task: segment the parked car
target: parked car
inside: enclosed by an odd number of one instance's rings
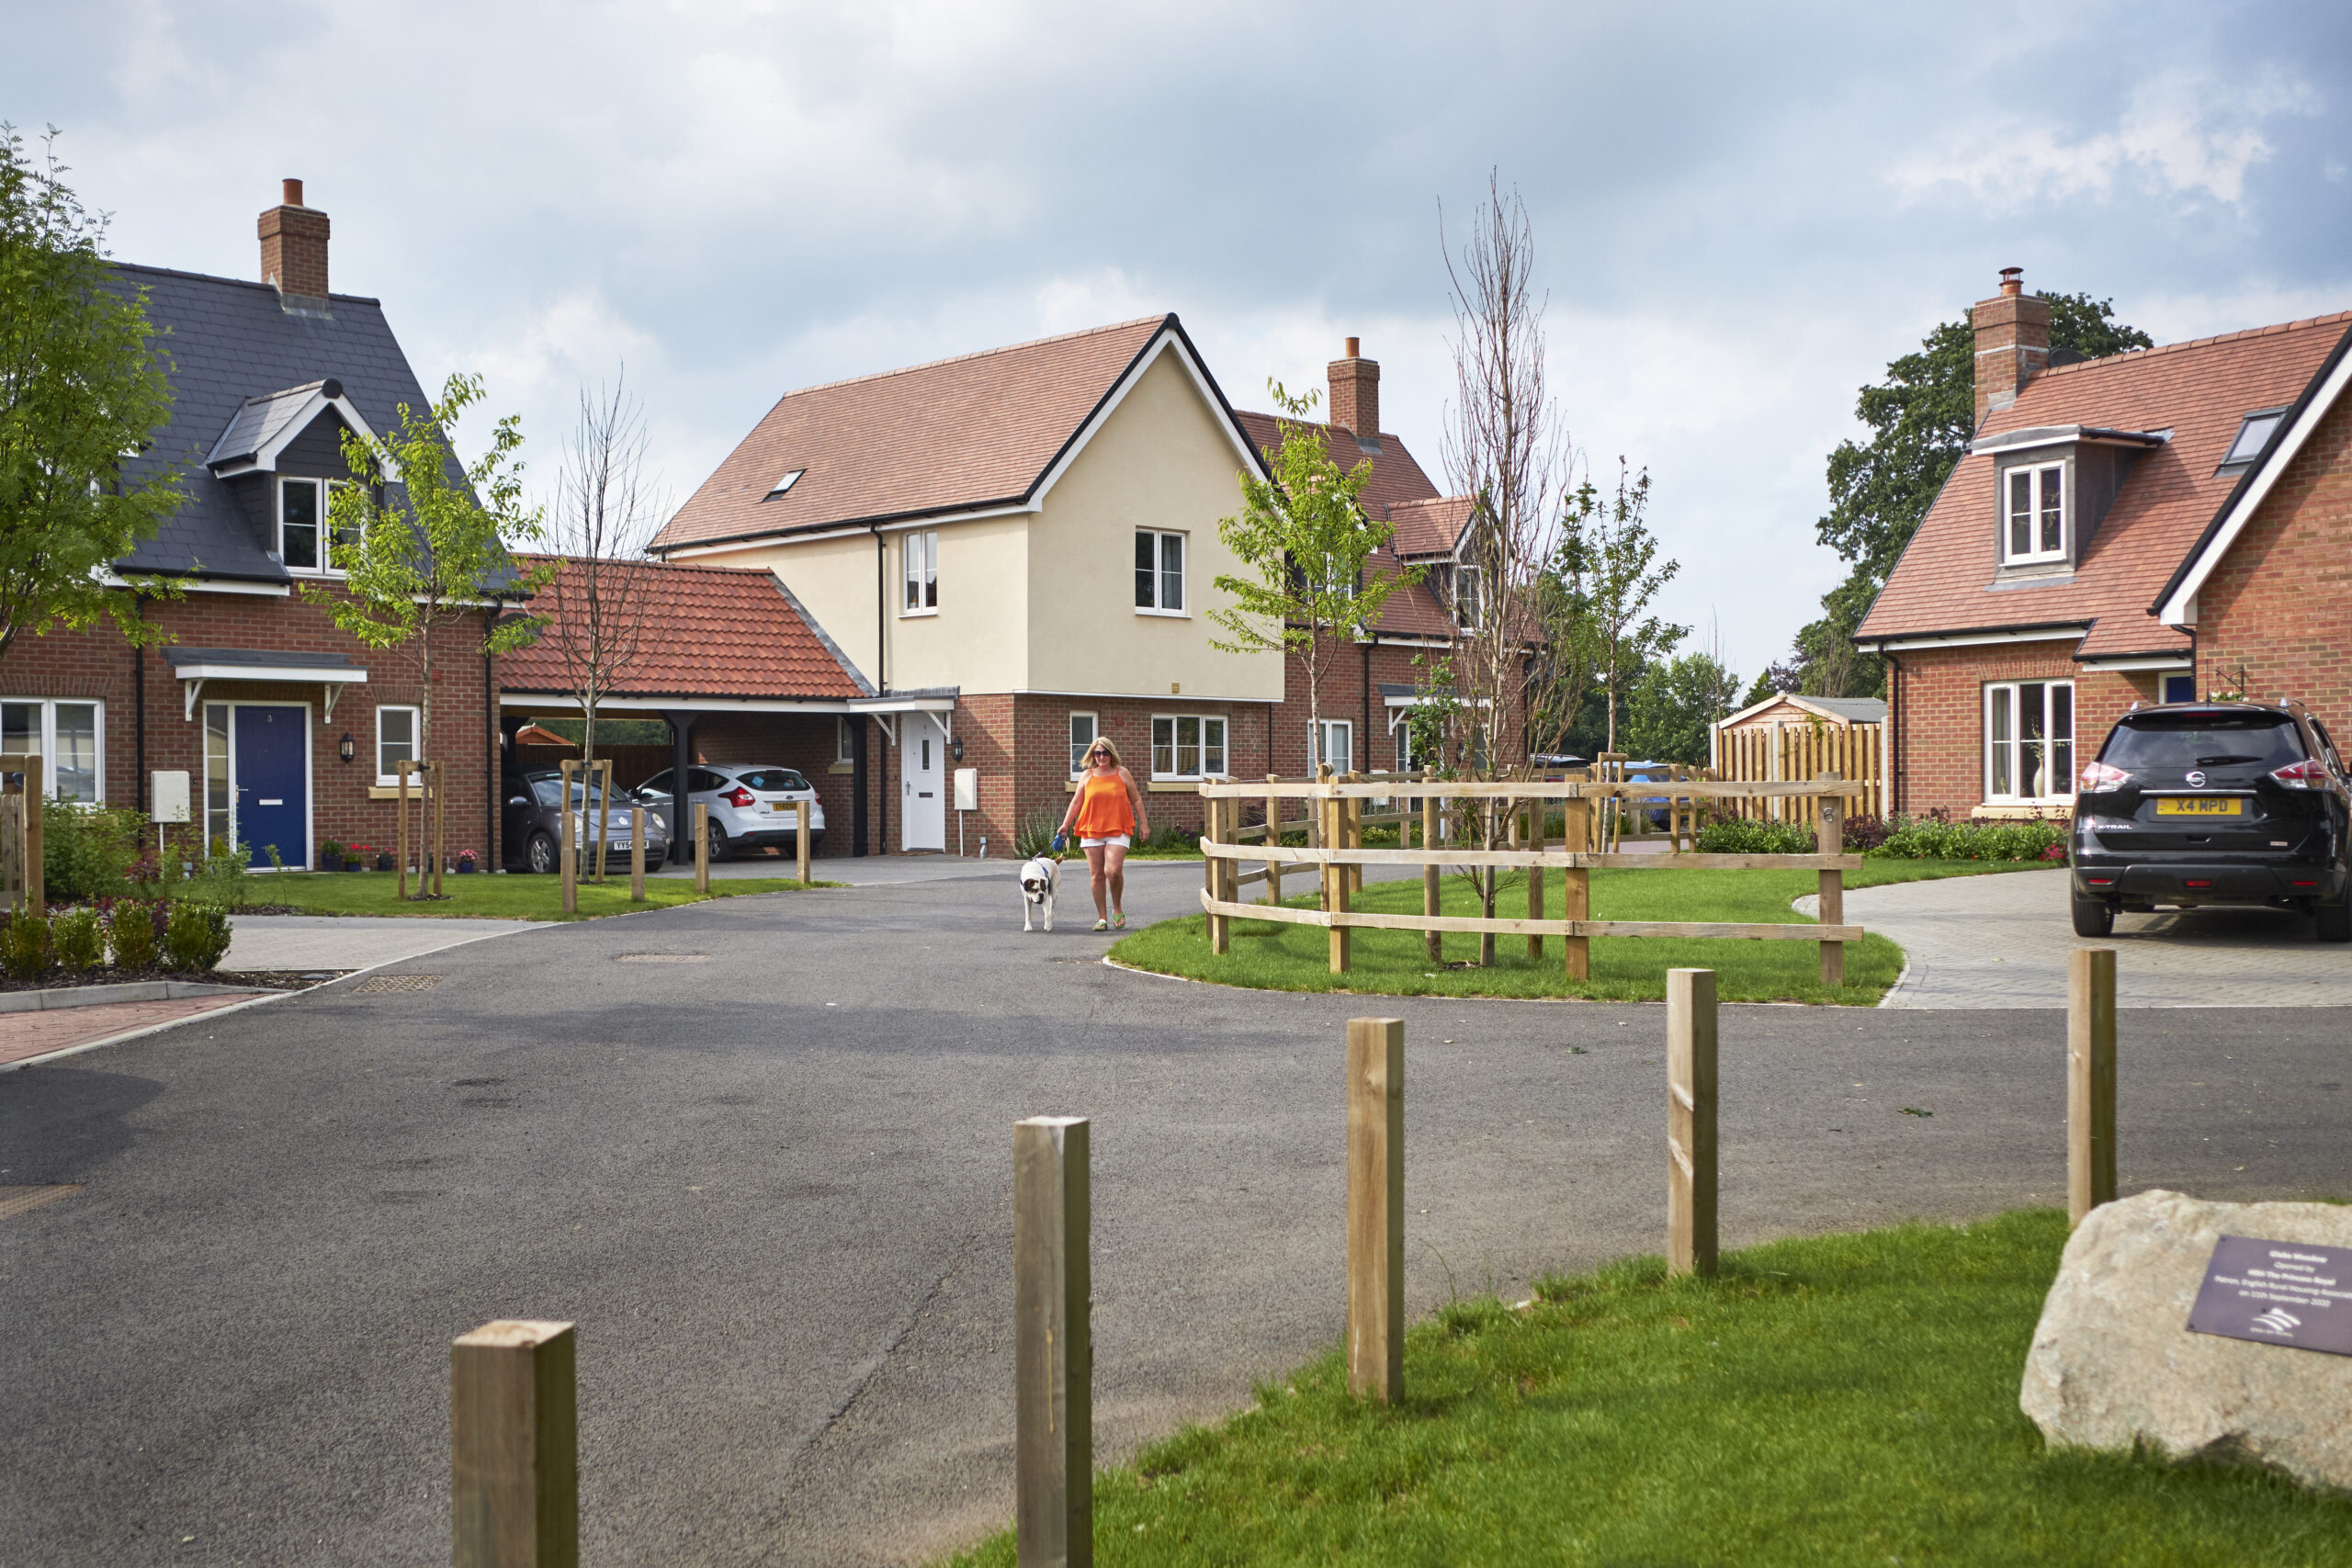
[[[2219,905],[2266,906],[2307,911],[2315,917],[2319,941],[2352,941],[2352,784],[2326,728],[2299,704],[2179,703],[2134,709],[2120,718],[2079,777],[2071,860],[2073,927],[2078,935],[2109,935],[2116,912]]]
[[[561,773],[558,770],[541,770],[509,776],[504,793],[503,841],[507,865],[548,875],[559,871],[563,815]],[[659,865],[668,853],[668,835],[662,815],[632,792],[616,786],[607,815],[607,857],[631,854],[631,808],[648,805],[646,858],[649,865]],[[571,790],[572,808],[579,816],[576,830],[588,846],[594,844],[594,826],[586,782],[575,777]]]
[[[794,849],[797,825],[795,802],[811,802],[810,832],[812,855],[822,840],[826,821],[814,787],[797,770],[771,764],[710,763],[689,768],[687,805],[701,803],[708,808],[709,854],[714,863],[739,852],[773,846]],[[665,770],[638,786],[638,794],[667,813],[672,809],[673,770]],[[682,852],[690,853],[691,817],[672,825]]]

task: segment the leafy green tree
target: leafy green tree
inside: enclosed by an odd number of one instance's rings
[[[1293,398],[1278,381],[1269,385],[1281,413],[1281,446],[1266,453],[1273,476],[1267,481],[1241,472],[1242,513],[1219,521],[1219,536],[1253,575],[1218,575],[1214,583],[1230,601],[1209,611],[1209,619],[1229,636],[1211,645],[1227,652],[1278,651],[1298,655],[1306,679],[1312,737],[1321,737],[1319,687],[1341,645],[1351,643],[1375,626],[1387,596],[1419,577],[1416,570],[1367,572],[1367,561],[1391,537],[1393,525],[1368,517],[1357,499],[1374,471],[1368,457],[1350,471],[1339,468],[1320,431],[1306,422],[1319,397],[1315,390]]]
[[[345,431],[342,449],[356,483],[335,487],[331,506],[333,563],[347,574],[340,584],[304,584],[301,597],[322,609],[338,627],[368,648],[407,652],[421,673],[421,742],[430,745],[435,684],[433,634],[438,627],[479,616],[497,595],[516,599],[543,586],[559,567],[553,561],[523,572],[512,552],[541,537],[541,515],[522,507],[519,415],[498,421],[488,451],[470,467],[460,467],[448,444],[448,433],[484,392],[480,377],[452,375],[438,403],[420,412],[404,403],[398,407],[399,430],[371,439]],[[490,623],[479,649],[484,655],[513,650],[534,639],[541,625],[539,617],[513,615]]]
[[[1974,335],[1967,320],[1939,323],[1917,350],[1888,364],[1885,381],[1860,389],[1855,412],[1872,434],[1866,442],[1843,441],[1826,461],[1831,511],[1817,522],[1817,537],[1850,564],[1849,578],[1823,598],[1824,615],[1797,634],[1796,648],[1804,693],[1815,695],[1872,695],[1883,687],[1883,661],[1854,649],[1851,637],[1973,435]],[[2052,309],[2051,349],[2092,359],[2154,344],[2147,333],[2114,320],[2112,301],[2078,294],[2042,294]]]
[[[1736,675],[1712,654],[1695,652],[1669,660],[1653,662],[1632,691],[1627,735],[1629,750],[1641,759],[1705,765],[1711,755],[1712,726],[1735,709],[1740,688]]]
[[[175,470],[166,467],[134,483],[124,482],[122,461],[148,446],[168,419],[171,396],[158,333],[146,320],[143,293],[120,290],[104,256],[105,217],[86,211],[62,177],[69,171],[55,159],[53,130],[36,161],[13,127],[0,122],[0,655],[28,627],[37,635],[53,623],[82,628],[109,618],[133,644],[157,641],[162,629],[139,618],[136,596],[108,584],[113,567],[154,535],[182,497]],[[142,582],[149,591],[172,594],[171,587]]]
[[[1650,660],[1669,651],[1687,636],[1690,628],[1666,621],[1649,610],[1657,594],[1679,572],[1678,561],[1659,558],[1660,544],[1646,527],[1645,513],[1651,483],[1645,470],[1630,476],[1623,458],[1615,495],[1605,497],[1588,480],[1570,496],[1563,515],[1556,573],[1566,610],[1556,634],[1573,640],[1578,662],[1605,694],[1607,704],[1606,750],[1618,750],[1618,717],[1630,685]]]

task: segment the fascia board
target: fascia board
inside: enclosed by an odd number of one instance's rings
[[[179,680],[304,682],[318,682],[335,684],[367,683],[368,671],[356,667],[281,666],[234,664],[194,664],[173,666],[172,674]]]
[[[597,711],[659,712],[663,710],[698,712],[809,713],[844,714],[851,711],[845,699],[834,698],[736,698],[706,695],[672,697],[657,695],[637,694],[599,697]],[[557,707],[580,708],[583,705],[575,693],[503,687],[500,694],[502,705],[531,710]]]
[[[2192,668],[2192,660],[2187,653],[2176,655],[2096,657],[2077,660],[2085,669],[2121,671],[2188,669]]]
[[[1894,636],[1855,642],[1858,649],[1871,652],[1902,651],[2059,640],[2080,637],[2087,634],[2089,625],[2084,624],[2009,631],[1964,631],[1947,635]]]
[[[2210,532],[2158,604],[2157,617],[2166,626],[2194,626],[2197,595],[2277,483],[2352,380],[2352,357],[2345,349],[2352,341],[2352,328],[2334,350],[2333,362],[2315,395],[2308,396],[2295,419],[2261,458],[2257,467],[2242,479],[2224,510],[2218,527]]]

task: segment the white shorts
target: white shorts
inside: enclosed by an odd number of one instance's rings
[[[1105,847],[1118,847],[1124,849],[1130,847],[1130,836],[1126,834],[1117,834],[1103,838],[1082,838],[1080,841],[1081,848]]]

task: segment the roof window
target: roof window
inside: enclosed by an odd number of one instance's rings
[[[2223,468],[2251,463],[2260,453],[2283,419],[2284,409],[2275,409],[2246,414],[2223,462]]]
[[[785,473],[763,500],[774,500],[783,495],[791,489],[805,472],[805,468],[797,468]]]

